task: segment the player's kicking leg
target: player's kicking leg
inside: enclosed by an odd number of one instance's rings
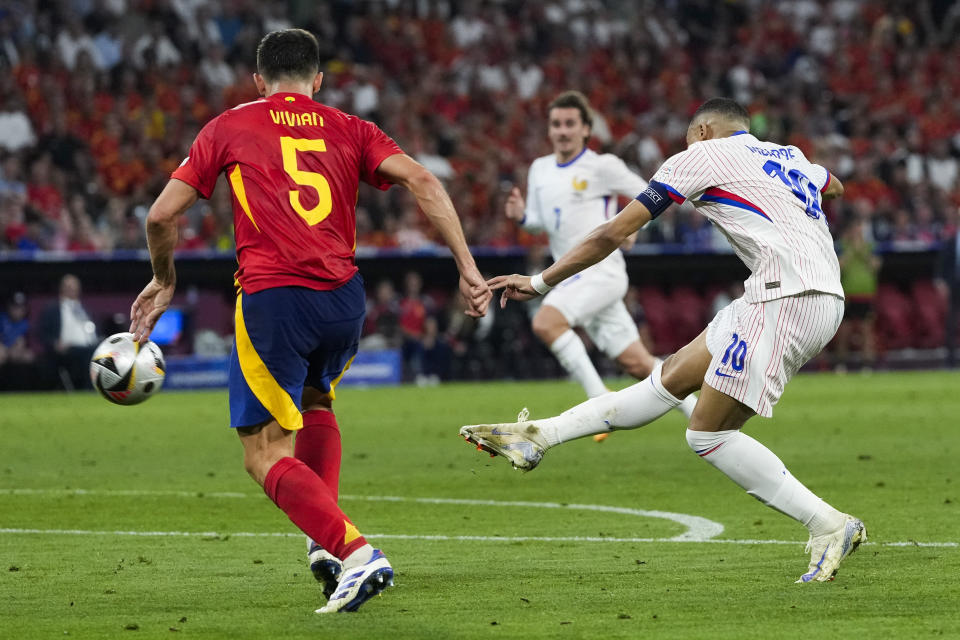
[[[627,346],[615,359],[625,372],[638,380],[644,380],[649,377],[655,368],[662,365],[663,361],[649,353],[640,341],[636,340]],[[690,393],[675,408],[689,420],[698,399],[694,393]],[[610,434],[609,432],[603,432],[592,435],[595,442],[603,442]]]
[[[700,386],[711,356],[706,349],[705,332],[694,341],[655,367],[648,378],[623,390],[593,398],[553,418],[530,420],[526,412],[522,412],[517,423],[468,425],[461,428],[460,434],[480,449],[507,458],[517,470],[530,471],[538,465],[549,448],[567,441],[590,435],[640,427],[653,421],[679,405],[682,400],[664,386],[662,375],[665,369],[671,387],[684,398]]]
[[[523,421],[518,425],[472,425],[461,428],[461,434],[484,450],[505,456],[518,468],[529,470],[538,465],[548,447],[570,439],[617,428],[629,428],[648,423],[680,402],[676,396],[688,394],[696,384],[704,383],[687,432],[688,445],[698,454],[763,503],[801,522],[809,531],[810,564],[800,582],[831,580],[841,562],[867,538],[864,523],[831,507],[794,478],[775,454],[739,429],[760,406],[768,417],[778,397],[770,390],[781,389],[803,363],[818,352],[833,334],[842,314],[842,302],[829,296],[806,296],[749,306],[740,299],[721,312],[704,333],[656,369],[647,380],[624,390],[587,401],[557,417],[544,420]],[[796,332],[797,318],[819,318],[823,327],[802,325],[807,331]],[[724,386],[751,403],[746,404],[717,389]],[[760,332],[755,335],[743,327],[748,321]],[[765,322],[755,322],[757,313],[765,316]],[[794,355],[789,362],[783,355],[786,351]],[[537,455],[516,455],[531,450]]]

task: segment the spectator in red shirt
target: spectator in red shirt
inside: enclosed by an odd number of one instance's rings
[[[51,221],[59,220],[63,215],[64,201],[63,195],[58,185],[54,184],[51,166],[51,159],[48,154],[44,154],[34,161],[31,167],[30,181],[27,186],[27,198],[30,205]]]
[[[428,301],[422,294],[422,278],[417,272],[411,271],[405,275],[404,284],[404,295],[399,304],[399,316],[398,321],[402,337],[402,356],[404,364],[404,374],[408,379],[414,378],[422,372],[423,338],[428,309],[427,305]]]

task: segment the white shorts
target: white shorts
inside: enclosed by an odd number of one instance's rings
[[[772,408],[779,400],[786,384],[803,364],[819,353],[834,336],[843,316],[844,300],[830,294],[813,292],[752,304],[740,297],[721,310],[708,326],[706,340],[712,359],[704,381],[709,386],[739,401],[764,417],[772,417]]]
[[[636,325],[623,302],[627,289],[628,281],[625,273],[612,274],[602,271],[592,271],[588,269],[569,278],[547,293],[543,300],[543,305],[549,305],[559,310],[571,327],[582,327],[601,351],[614,360],[631,344],[640,340]]]

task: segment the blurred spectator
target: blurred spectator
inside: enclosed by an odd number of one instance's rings
[[[182,59],[181,53],[166,33],[162,22],[154,20],[149,23],[149,30],[133,43],[132,50],[133,61],[136,66],[141,69],[155,65],[162,67],[178,65]]]
[[[0,111],[0,146],[9,151],[17,151],[34,145],[37,140],[32,124],[25,111],[23,104],[13,97],[5,96],[5,103]]]
[[[40,330],[48,362],[58,373],[65,389],[70,390],[90,387],[89,370],[89,362],[97,342],[97,328],[80,302],[81,284],[78,278],[70,273],[61,278],[58,301],[44,310],[40,320]]]
[[[874,307],[878,285],[878,275],[882,259],[876,254],[869,228],[860,220],[854,220],[847,227],[839,243],[839,258],[841,274],[841,282],[846,298],[844,317],[836,335],[836,364],[838,369],[844,370],[852,364],[849,357],[851,342],[859,345],[861,366],[866,370],[873,369],[876,361],[876,350],[874,326],[875,312]]]
[[[72,16],[67,22],[65,27],[60,30],[55,42],[57,53],[66,68],[72,71],[77,65],[78,57],[83,53],[87,53],[98,68],[103,68],[103,64],[100,58],[99,50],[90,34],[85,31],[83,25],[77,17]]]
[[[54,115],[53,122],[53,129],[41,138],[38,146],[41,151],[49,154],[54,166],[59,169],[69,172],[76,171],[78,167],[78,154],[87,151],[87,145],[69,130],[67,115],[63,112],[59,112]]]
[[[27,189],[26,185],[22,180],[22,162],[20,156],[15,154],[11,154],[4,157],[0,165],[0,198],[5,197],[15,197],[25,202],[27,197]]]
[[[449,374],[452,356],[452,351],[444,336],[440,333],[437,319],[433,316],[428,316],[425,321],[422,339],[422,369],[416,380],[419,385],[433,385],[448,378]]]
[[[953,368],[957,366],[956,340],[960,315],[960,208],[956,208],[953,213],[943,236],[942,248],[940,252],[935,283],[937,290],[947,303],[947,315],[945,321],[947,360],[947,366]]]
[[[945,138],[933,142],[932,152],[927,160],[926,169],[929,178],[933,185],[945,191],[951,191],[957,183],[958,173],[958,163],[956,158],[951,155],[950,144]]]
[[[199,71],[201,76],[208,85],[216,89],[221,91],[234,83],[235,79],[233,71],[229,65],[224,61],[224,47],[218,43],[210,45],[204,58],[200,65]]]
[[[54,182],[55,179],[50,156],[49,154],[44,154],[32,162],[30,170],[30,179],[27,185],[27,196],[30,204],[50,222],[58,221],[63,217],[64,197],[59,185]]]
[[[416,206],[411,203],[404,210],[397,229],[394,234],[395,242],[397,246],[403,249],[411,251],[421,250],[430,246],[433,244],[425,232],[417,226],[419,216],[417,212]]]
[[[404,278],[404,294],[399,303],[399,316],[398,320],[403,340],[401,346],[405,375],[417,377],[423,373],[423,356],[424,346],[423,341],[427,319],[429,301],[422,293],[422,279],[418,272],[408,271]]]
[[[105,28],[97,34],[93,41],[96,51],[94,58],[98,63],[98,67],[102,69],[109,70],[113,68],[123,60],[123,46],[124,42],[121,35],[119,21],[112,20],[107,23]]]
[[[41,248],[40,242],[44,239],[45,233],[44,228],[36,221],[28,222],[26,215],[25,198],[0,194],[0,228],[4,232],[0,239],[0,247],[23,251],[31,251]]]
[[[365,320],[364,335],[361,341],[361,347],[365,350],[372,350],[392,348],[399,348],[401,341],[399,326],[399,299],[392,283],[388,280],[382,280],[376,287],[375,295],[367,300],[367,311]]]
[[[455,177],[455,172],[449,160],[440,155],[437,151],[437,146],[436,142],[432,137],[428,137],[423,142],[422,148],[414,153],[414,158],[442,180],[449,180]]]
[[[500,310],[497,304],[491,303],[485,316],[481,318],[473,318],[464,313],[466,306],[461,296],[455,294],[450,297],[446,313],[445,340],[451,351],[451,364],[450,377],[454,379],[478,379],[492,377],[524,378],[525,368],[535,368],[537,377],[549,376],[558,370],[555,360],[532,335],[529,322],[519,305],[510,305],[504,310]],[[537,368],[538,358],[532,357],[531,348],[545,360],[546,368]]]
[[[27,343],[27,338],[30,328],[25,294],[16,291],[11,297],[4,312],[0,312],[0,367],[7,363],[22,364],[28,364],[34,361],[34,354]]]

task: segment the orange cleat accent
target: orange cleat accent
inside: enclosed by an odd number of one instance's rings
[[[593,440],[598,443],[602,442],[608,438],[610,434],[608,433],[598,433],[593,436]]]

